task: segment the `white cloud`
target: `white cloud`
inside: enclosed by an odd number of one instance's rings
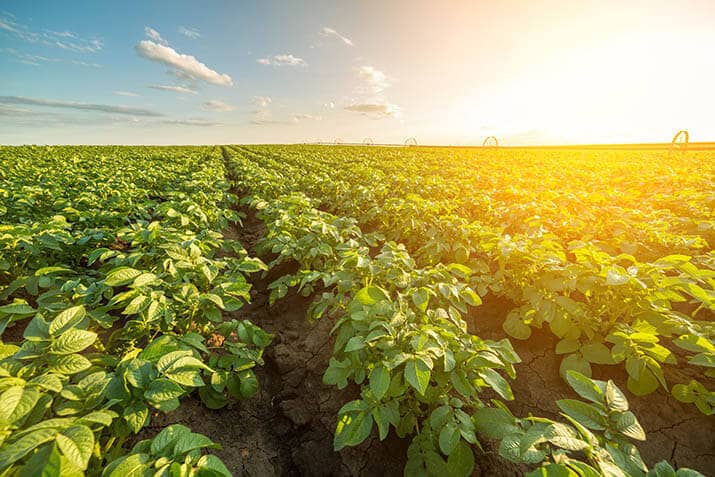
[[[233,80],[229,75],[216,72],[197,60],[194,56],[181,54],[170,47],[161,45],[148,40],[144,40],[137,43],[136,50],[139,55],[150,60],[159,62],[172,67],[180,74],[190,77],[197,80],[202,80],[214,84],[225,86],[229,86],[233,85]]]
[[[296,57],[291,54],[279,54],[271,57],[261,58],[257,60],[258,63],[264,65],[283,66],[285,65],[290,66],[300,66],[304,67],[308,65],[302,58]]]
[[[234,106],[228,104],[222,101],[218,100],[209,100],[203,104],[204,109],[206,109],[221,112],[226,112],[234,110]]]
[[[293,118],[295,122],[298,122],[302,120],[313,120],[318,121],[322,120],[322,116],[311,115],[313,114],[297,113],[299,114],[294,114]]]
[[[369,91],[374,94],[378,94],[382,92],[387,88],[391,86],[387,76],[381,71],[371,66],[362,66],[358,68],[358,77],[365,82]]]
[[[159,43],[163,45],[168,45],[168,42],[162,38],[158,31],[157,31],[150,27],[146,26],[144,31],[147,37],[155,42]]]
[[[92,63],[76,60],[72,60],[71,63],[75,65],[82,66],[97,68],[102,68],[102,65],[96,63]]]
[[[153,117],[164,116],[160,113],[146,109],[100,104],[93,104],[68,101],[52,100],[40,98],[34,98],[18,96],[0,96],[0,104],[18,104],[78,110],[83,111],[93,111],[117,114],[140,116],[151,116]]]
[[[81,43],[64,41],[55,41],[55,45],[63,49],[77,52],[82,53],[93,53],[98,51],[102,49],[103,45],[102,41],[97,39],[92,39],[85,43]]]
[[[140,95],[136,93],[125,91],[114,91],[114,94],[122,96],[131,97],[140,97]]]
[[[356,112],[376,119],[392,117],[395,118],[400,116],[400,109],[397,105],[389,103],[359,103],[357,104],[352,104],[344,107],[345,110],[352,112]]]
[[[272,98],[267,96],[254,96],[252,99],[252,103],[256,105],[261,108],[265,108],[269,106],[272,102]]]
[[[295,124],[295,121],[276,120],[268,118],[256,117],[250,121],[251,124],[256,125],[291,125]]]
[[[181,34],[189,38],[193,39],[197,39],[201,37],[200,31],[197,29],[188,27],[180,26],[178,30]]]
[[[174,92],[182,94],[197,94],[197,91],[194,90],[187,87],[182,86],[166,85],[150,85],[147,87],[158,90]]]
[[[166,124],[176,125],[195,126],[207,127],[210,126],[220,126],[223,124],[221,123],[207,120],[198,118],[190,118],[186,119],[167,120],[163,122]]]
[[[332,28],[328,27],[323,27],[321,35],[326,36],[332,36],[337,38],[347,45],[352,47],[354,44],[352,40],[342,35]]]
[[[71,32],[67,31],[59,32],[50,30],[34,31],[27,26],[17,22],[14,17],[6,16],[0,17],[0,29],[16,36],[22,40],[30,43],[41,44],[48,46],[60,48],[80,53],[93,53],[103,49],[103,44],[101,40],[97,38],[82,38]]]
[[[34,66],[38,66],[42,63],[53,62],[58,62],[62,60],[55,58],[49,58],[44,56],[28,54],[29,53],[22,52],[12,48],[0,48],[0,52],[5,53],[17,59],[21,63]]]

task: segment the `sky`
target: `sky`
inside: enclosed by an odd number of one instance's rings
[[[623,142],[668,142],[679,129],[689,129],[691,141],[715,141],[715,1],[612,0],[480,1],[369,0],[251,1],[87,1],[1,0],[0,5],[0,144],[177,144],[343,142],[403,143],[409,137],[421,144],[478,145],[490,135],[509,145]]]

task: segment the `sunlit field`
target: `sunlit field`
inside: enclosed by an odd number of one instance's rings
[[[472,148],[287,145],[186,147],[1,147],[0,300],[1,351],[0,406],[5,429],[0,465],[8,475],[32,475],[51,465],[77,472],[120,476],[135,468],[145,473],[182,467],[202,475],[229,475],[245,466],[269,466],[250,444],[282,451],[286,445],[300,446],[306,428],[332,443],[318,452],[319,466],[340,474],[341,465],[364,465],[365,473],[467,475],[477,471],[541,475],[643,475],[650,468],[664,473],[674,458],[703,470],[712,469],[713,358],[715,167],[712,152],[678,149]],[[367,448],[389,461],[371,464],[347,450]],[[299,465],[282,457],[270,465],[279,474]],[[241,436],[224,429],[227,421],[243,422]],[[673,448],[672,439],[689,444]]]
[[[83,2],[2,0],[0,21],[0,477],[715,477],[715,55],[714,1],[608,0],[483,1],[377,0]]]

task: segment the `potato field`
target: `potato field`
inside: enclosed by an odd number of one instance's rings
[[[456,148],[292,145],[226,146],[0,146],[0,476],[227,476],[231,475],[416,476],[518,475],[559,477],[715,475],[715,152],[700,151],[516,148]]]

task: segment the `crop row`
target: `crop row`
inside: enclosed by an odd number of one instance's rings
[[[225,314],[239,309],[250,297],[246,274],[265,269],[262,261],[250,258],[238,242],[224,239],[219,231],[240,218],[232,209],[219,148],[9,147],[0,149],[4,168],[0,169],[0,398],[0,476],[58,475],[230,475],[222,461],[204,450],[218,447],[208,438],[180,425],[169,426],[153,437],[141,433],[156,413],[174,411],[186,395],[196,391],[207,407],[220,408],[235,398],[247,398],[256,392],[258,383],[252,368],[261,363],[262,350],[271,343],[271,336],[248,321],[226,320]],[[138,441],[137,434],[150,438]]]
[[[567,422],[531,417],[521,419],[513,416],[504,402],[514,398],[506,377],[515,378],[514,364],[520,361],[508,340],[488,341],[467,332],[464,315],[482,301],[472,285],[473,269],[459,262],[419,265],[404,246],[384,240],[381,232],[363,234],[355,218],[339,217],[315,208],[318,202],[299,192],[283,194],[285,175],[295,171],[266,167],[258,157],[248,158],[235,149],[228,152],[229,171],[238,186],[250,195],[244,199],[267,225],[267,235],[258,245],[259,254],[274,257],[269,268],[287,261],[298,262],[298,272],[281,277],[270,285],[272,301],[282,298],[292,286],[305,295],[318,294],[307,315],[314,319],[334,317],[335,348],[323,381],[343,389],[350,381],[361,387],[360,399],[345,404],[339,413],[334,442],[336,450],[362,443],[376,426],[381,440],[393,429],[399,436],[412,438],[405,475],[470,475],[474,465],[473,447],[481,447],[477,433],[499,441],[499,454],[517,464],[538,465],[531,475],[664,475],[672,470],[664,461],[648,471],[631,439],[646,439],[622,392],[611,382],[596,381],[573,370],[564,373],[570,385],[586,402],[566,398],[557,402]],[[694,475],[698,473],[681,468],[677,475]],[[495,398],[488,402],[483,395]]]
[[[315,201],[316,207],[356,219],[360,226],[381,232],[388,239],[404,244],[420,266],[454,262],[471,268],[469,284],[482,297],[504,297],[513,304],[503,320],[504,331],[515,339],[528,339],[533,328],[547,327],[559,340],[553,352],[562,356],[561,373],[572,369],[590,377],[593,365],[622,365],[629,375],[627,387],[634,395],[645,395],[662,387],[682,401],[694,404],[704,415],[714,414],[715,398],[712,381],[715,364],[715,258],[710,244],[714,241],[712,216],[714,171],[653,157],[631,157],[629,151],[589,158],[577,153],[499,153],[485,170],[484,159],[449,149],[449,159],[437,150],[378,148],[336,148],[257,146],[232,149],[244,172],[237,184],[265,196],[302,192]],[[647,174],[641,164],[638,173],[625,174],[640,161],[655,169]]]

